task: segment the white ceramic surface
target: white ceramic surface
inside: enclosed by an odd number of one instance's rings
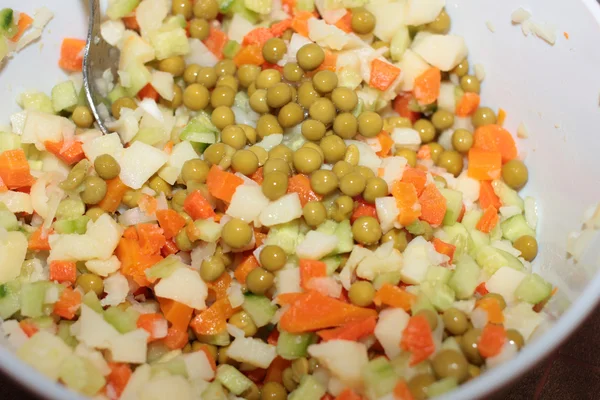
[[[566,338],[595,306],[600,295],[600,274],[596,273],[600,263],[598,240],[581,263],[575,266],[565,260],[566,237],[569,231],[580,229],[584,209],[600,201],[600,103],[600,8],[594,0],[447,0],[447,9],[452,18],[453,32],[464,36],[468,44],[470,64],[482,63],[487,74],[483,86],[483,104],[496,108],[501,107],[507,111],[506,126],[514,133],[520,122],[525,122],[531,138],[517,141],[530,169],[530,181],[523,193],[536,197],[541,217],[538,230],[541,253],[534,263],[534,269],[560,288],[553,308],[559,310],[559,305],[572,303],[547,333],[525,348],[517,358],[462,386],[443,399],[469,399],[482,397],[522,375]],[[13,7],[30,13],[43,4],[56,13],[41,41],[21,52],[0,71],[0,125],[6,125],[10,114],[19,110],[13,98],[25,89],[37,89],[49,92],[53,85],[66,77],[57,66],[60,42],[63,37],[85,37],[87,21],[84,0],[1,0],[2,7]],[[36,372],[19,362],[14,355],[0,347],[0,368],[40,394],[56,399],[78,399],[77,395],[48,381]],[[520,27],[511,25],[510,18],[512,11],[521,6],[531,11],[536,22],[546,22],[555,26],[558,33],[557,43],[552,47],[535,36],[523,37]],[[495,29],[493,34],[486,25],[488,20]],[[562,35],[568,31],[568,40]]]

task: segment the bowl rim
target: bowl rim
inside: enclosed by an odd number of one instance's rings
[[[569,338],[600,302],[600,270],[576,300],[551,328],[552,335],[549,330],[537,340],[524,348],[520,353],[518,357],[495,368],[493,374],[485,374],[460,386],[448,394],[437,398],[439,400],[454,400],[477,399],[498,391],[530,370],[538,363],[547,357],[561,344]],[[41,398],[67,400],[84,400],[84,397],[49,379],[33,368],[21,361],[13,351],[0,345],[0,371],[13,379],[15,383],[19,384],[27,391],[33,392]],[[600,26],[600,0],[580,0],[596,21]]]

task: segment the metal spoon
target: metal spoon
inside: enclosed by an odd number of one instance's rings
[[[101,26],[101,13],[99,0],[89,0],[89,7],[90,11],[88,32],[83,63],[83,83],[86,96],[88,103],[98,125],[103,134],[109,134],[106,124],[110,118],[109,103],[107,99],[101,95],[102,91],[98,85],[102,80],[103,74],[107,69],[111,70],[113,77],[117,77],[117,70],[120,52],[117,48],[112,46],[102,39],[100,32]]]

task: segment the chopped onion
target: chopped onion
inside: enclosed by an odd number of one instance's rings
[[[518,127],[517,130],[517,136],[520,138],[527,138],[529,137],[529,133],[524,123],[522,122],[521,122]]]
[[[482,64],[475,64],[474,68],[475,76],[477,77],[479,81],[483,81],[484,80],[486,75],[485,70]]]
[[[475,329],[476,328],[482,328],[486,325],[488,321],[487,312],[484,310],[480,308],[476,308],[471,312],[470,317],[472,323]]]
[[[520,7],[514,11],[511,15],[511,19],[512,23],[516,24],[520,24],[527,20],[531,17],[531,13],[521,7]]]

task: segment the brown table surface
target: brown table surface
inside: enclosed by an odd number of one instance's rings
[[[495,397],[494,400],[527,400],[531,399],[540,400],[583,400],[600,399],[600,310],[586,320],[576,333],[560,348],[539,365],[524,376],[507,391]],[[0,399],[7,400],[38,400],[16,384],[4,377],[0,376]]]

